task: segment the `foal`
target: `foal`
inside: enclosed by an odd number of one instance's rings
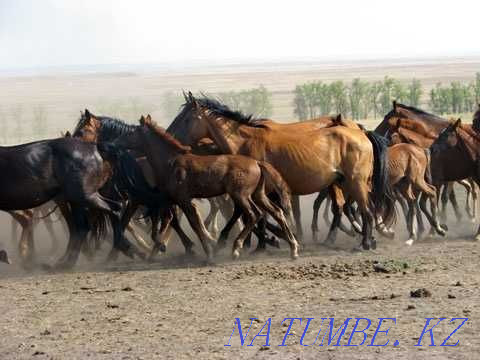
[[[290,245],[292,258],[298,258],[298,244],[288,225],[283,211],[269,200],[265,193],[265,182],[277,177],[273,174],[271,168],[262,163],[246,156],[234,155],[212,155],[204,156],[192,154],[189,146],[184,146],[155,123],[148,114],[146,118],[142,116],[139,127],[133,132],[120,137],[115,141],[116,145],[121,146],[144,153],[154,170],[157,188],[164,190],[173,204],[177,204],[184,212],[190,224],[200,240],[209,260],[212,260],[212,245],[216,243],[205,227],[197,208],[192,200],[196,198],[208,198],[228,194],[233,201],[236,207],[242,210],[244,217],[244,227],[234,242],[233,257],[238,258],[244,241],[264,212],[268,213],[278,222],[285,234]],[[163,235],[171,220],[171,216],[162,220],[160,241],[155,244],[154,250],[160,247],[163,240]],[[278,195],[283,199],[282,204],[288,204],[291,199],[284,199],[286,191],[277,191]]]

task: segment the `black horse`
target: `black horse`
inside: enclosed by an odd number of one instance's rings
[[[132,164],[129,169],[124,169],[130,171],[130,175],[129,180],[134,179],[138,183],[133,186],[130,183],[123,187],[123,191],[124,199],[128,199],[122,218],[122,230],[124,230],[137,210],[141,206],[145,206],[145,214],[150,218],[152,226],[151,235],[152,240],[155,244],[158,233],[159,221],[162,211],[171,211],[170,207],[166,205],[168,201],[167,197],[157,189],[154,198],[150,197],[144,192],[139,194],[139,189],[146,189],[155,183],[153,172],[144,154],[137,154],[130,152],[133,156],[123,161],[119,166],[124,166],[135,157],[136,167]],[[121,136],[132,132],[138,128],[138,125],[127,124],[125,121],[107,116],[97,116],[85,109],[80,118],[73,132],[72,136],[83,140],[87,142],[93,142],[101,144],[113,142]],[[178,235],[184,246],[187,254],[193,254],[193,243],[183,230],[180,225],[176,212],[170,214],[173,217],[171,225]],[[116,197],[111,193],[113,188],[119,189],[118,183],[113,187],[107,185],[101,192],[107,194],[111,197]],[[165,247],[160,247],[161,252],[166,251]],[[115,183],[115,178],[110,184]]]
[[[33,208],[52,200],[65,210],[66,218],[70,233],[69,243],[65,254],[56,265],[60,267],[70,267],[74,265],[78,257],[80,249],[90,228],[88,217],[90,211],[110,218],[114,235],[114,247],[130,257],[136,254],[143,255],[123,237],[120,223],[121,207],[119,202],[101,195],[99,191],[113,175],[126,187],[140,196],[152,199],[149,187],[141,188],[135,178],[136,164],[129,154],[111,145],[87,143],[77,139],[68,137],[41,141],[10,147],[0,147],[0,210],[20,210]]]

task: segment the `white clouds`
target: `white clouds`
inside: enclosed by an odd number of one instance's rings
[[[79,1],[51,0],[47,1],[21,0],[0,0],[0,67],[21,67],[78,64],[186,61],[197,59],[258,59],[316,57],[371,57],[479,54],[476,44],[478,4],[474,1],[463,0],[451,1],[388,0],[282,1],[249,0],[235,1],[206,0],[200,1],[159,1],[89,0]]]

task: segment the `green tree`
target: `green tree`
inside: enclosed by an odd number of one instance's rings
[[[371,105],[369,106],[373,112],[374,120],[375,118],[376,120],[378,112],[382,110],[381,109],[380,99],[383,87],[381,82],[380,81],[376,81],[371,84],[368,89],[368,103]]]
[[[395,80],[387,76],[386,76],[383,81],[381,89],[380,100],[379,99],[381,112],[386,115],[391,109],[392,100],[396,99],[393,97],[394,91]]]
[[[336,81],[330,84],[330,90],[332,95],[333,105],[334,110],[336,113],[347,114],[349,110],[349,105],[347,92],[347,88],[343,82],[344,81]]]
[[[348,89],[348,93],[350,104],[351,115],[354,120],[358,120],[361,119],[363,107],[364,100],[366,96],[368,88],[368,83],[364,82],[358,78],[357,78],[352,81],[350,88]]]
[[[419,107],[423,91],[421,81],[414,78],[408,86],[407,92],[407,96],[409,105],[416,107]]]
[[[477,72],[476,75],[474,83],[474,90],[475,102],[477,105],[480,104],[480,72]]]

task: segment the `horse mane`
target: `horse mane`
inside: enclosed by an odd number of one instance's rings
[[[393,110],[395,114],[395,109],[396,109],[398,113],[406,117],[414,119],[421,121],[429,121],[435,124],[440,125],[445,125],[446,120],[443,118],[420,109],[415,107],[402,104],[396,102],[396,106],[397,107]]]
[[[129,124],[123,120],[116,118],[105,116],[100,116],[92,115],[100,122],[100,127],[98,137],[99,141],[109,141],[113,140],[122,135],[133,132],[137,127],[137,125]],[[87,121],[86,116],[82,113],[73,132],[75,134],[86,125]]]
[[[190,153],[192,147],[184,145],[170,134],[164,128],[160,126],[155,122],[151,120],[145,120],[145,124],[156,136],[160,138],[169,145],[179,152],[183,154]]]
[[[216,115],[228,118],[241,124],[253,127],[263,127],[262,122],[266,119],[260,119],[256,118],[251,114],[246,116],[242,111],[230,109],[226,104],[222,103],[218,100],[211,97],[209,97],[202,93],[202,97],[196,99],[197,102],[202,106],[208,109],[212,113]]]

